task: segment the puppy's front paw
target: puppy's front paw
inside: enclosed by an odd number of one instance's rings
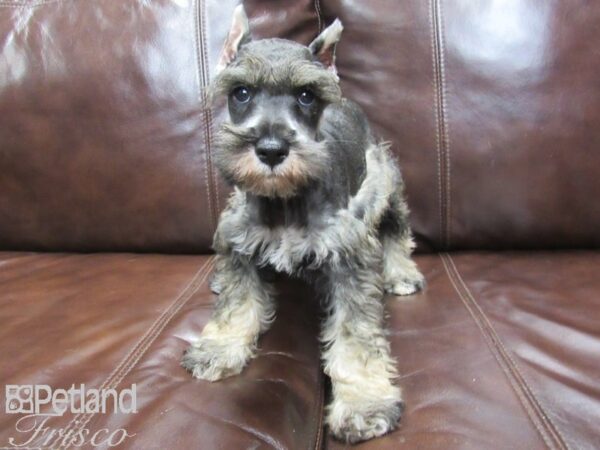
[[[415,270],[389,280],[386,280],[385,285],[385,291],[390,294],[400,296],[404,296],[413,294],[423,289],[425,285],[425,278],[416,268]]]
[[[381,401],[362,399],[347,400],[342,398],[335,398],[329,407],[327,421],[330,431],[336,439],[349,443],[355,443],[384,435],[396,428],[402,413],[403,405],[399,396],[394,400],[386,399]]]
[[[253,354],[253,346],[246,344],[223,342],[214,339],[201,337],[199,341],[190,346],[184,353],[181,362],[182,367],[191,373],[193,377],[213,382],[231,376],[239,374]]]

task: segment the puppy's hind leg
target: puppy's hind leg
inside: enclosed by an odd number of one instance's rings
[[[383,247],[384,287],[386,292],[395,295],[410,295],[422,289],[425,284],[425,279],[411,258],[411,254],[415,246],[409,226],[408,219],[408,208],[402,194],[402,185],[397,190],[391,198],[390,205],[382,218],[379,227],[379,236]]]
[[[268,286],[260,280],[256,267],[244,259],[230,255],[217,255],[216,270],[220,293],[213,316],[203,330],[199,339],[186,350],[181,363],[194,377],[210,381],[216,381],[232,375],[239,374],[255,353],[259,334],[267,330],[274,318],[274,304]]]

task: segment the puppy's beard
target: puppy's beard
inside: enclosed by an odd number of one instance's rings
[[[242,189],[259,196],[287,198],[292,197],[312,181],[321,178],[326,170],[328,157],[321,143],[315,143],[310,146],[296,150],[292,149],[287,157],[283,162],[272,168],[261,162],[256,156],[253,149],[249,148],[240,153],[229,166],[228,170],[236,184]]]

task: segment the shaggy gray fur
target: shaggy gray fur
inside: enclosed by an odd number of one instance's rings
[[[213,381],[239,373],[255,353],[259,335],[268,329],[275,311],[269,286],[258,274],[265,267],[313,281],[322,290],[326,312],[321,334],[324,370],[332,379],[333,399],[327,410],[327,423],[335,437],[351,443],[386,434],[396,426],[401,414],[401,391],[395,384],[397,370],[384,329],[384,291],[399,295],[412,294],[423,287],[424,279],[409,256],[414,248],[407,218],[408,210],[402,194],[402,181],[387,146],[374,141],[364,114],[357,105],[341,97],[332,54],[342,28],[338,20],[326,30],[308,47],[280,39],[250,41],[245,16],[238,8],[222,58],[222,70],[213,83],[213,96],[228,96],[230,118],[220,129],[216,161],[224,177],[236,187],[226,209],[221,215],[213,244],[218,260],[212,288],[220,293],[214,314],[197,341],[185,353],[182,364],[197,378]],[[264,152],[277,151],[282,157],[272,166],[258,156],[265,141]]]

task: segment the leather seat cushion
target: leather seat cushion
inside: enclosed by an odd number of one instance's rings
[[[0,259],[0,315],[4,318],[0,336],[0,377],[7,384],[47,384],[56,388],[84,382],[88,387],[137,385],[139,414],[77,416],[90,430],[123,428],[137,435],[128,442],[132,448],[190,448],[200,443],[227,448],[267,447],[284,448],[313,448],[321,438],[323,387],[319,364],[314,293],[290,281],[280,286],[278,317],[272,329],[261,339],[259,355],[241,375],[213,385],[194,380],[178,366],[181,353],[208,320],[214,298],[206,286],[212,263],[210,257],[139,255],[91,255],[2,253]],[[366,449],[405,448],[560,448],[594,449],[600,444],[596,426],[600,417],[599,359],[595,357],[600,343],[600,282],[595,272],[600,263],[600,253],[583,251],[554,253],[468,253],[419,256],[417,260],[429,283],[422,296],[387,298],[393,351],[398,360],[407,407],[401,428],[388,436],[357,446]],[[14,435],[15,414],[0,415],[0,443]],[[52,418],[50,427],[67,427],[74,415]],[[325,443],[334,450],[344,446],[331,440]]]
[[[600,369],[600,280],[596,272],[600,264],[600,253],[583,251],[554,253],[471,253],[421,256],[418,261],[429,283],[423,296],[387,299],[391,318],[393,352],[398,360],[407,408],[400,428],[388,436],[356,446],[357,449],[536,449],[596,449],[600,447],[600,386],[597,379]],[[331,440],[327,443],[330,450],[347,447]]]
[[[288,284],[281,288],[277,321],[261,341],[259,354],[241,375],[214,384],[194,379],[178,364],[182,353],[192,339],[199,334],[211,314],[214,297],[206,284],[214,261],[208,256],[173,256],[118,254],[45,254],[0,252],[0,356],[0,379],[4,384],[33,385],[46,384],[55,389],[84,384],[86,388],[113,387],[120,390],[136,384],[138,414],[101,414],[79,415],[66,413],[61,417],[51,417],[47,424],[50,428],[76,430],[78,425],[93,432],[107,428],[112,431],[121,428],[136,436],[127,439],[121,448],[257,448],[261,447],[294,448],[314,447],[321,430],[322,386],[317,337],[317,317],[310,299],[315,297],[299,286]],[[21,414],[0,414],[0,446],[7,445],[10,436],[23,443],[32,433],[16,433],[15,424]],[[29,447],[45,443],[42,437],[30,443]]]

